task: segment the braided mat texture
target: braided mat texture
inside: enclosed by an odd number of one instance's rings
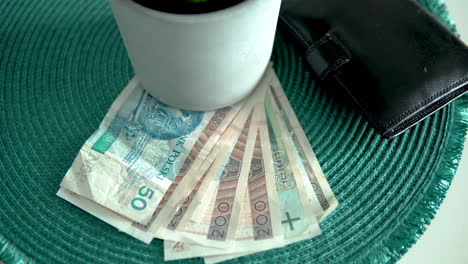
[[[0,258],[7,263],[158,263],[163,261],[162,241],[157,240],[147,246],[55,196],[60,182],[81,146],[97,127],[113,101],[132,76],[133,72],[108,3],[104,0],[63,1],[59,0],[5,0],[0,3]],[[447,190],[458,164],[468,121],[468,96],[462,97],[396,139],[386,140],[377,135],[353,109],[334,100],[310,79],[304,63],[289,43],[279,33],[273,56],[276,70],[320,161],[340,204],[337,210],[322,223],[323,236],[283,248],[261,253],[231,261],[233,263],[395,263],[418,238],[433,217]],[[444,23],[454,30],[443,5],[437,0],[419,1]],[[201,263],[201,258],[183,263]]]

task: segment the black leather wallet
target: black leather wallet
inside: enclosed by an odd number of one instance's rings
[[[412,0],[289,0],[284,0],[280,17],[280,28],[294,39],[303,53],[317,79],[328,89],[337,89],[357,105],[372,127],[385,138],[395,137],[467,91],[468,87],[468,47],[417,3]]]

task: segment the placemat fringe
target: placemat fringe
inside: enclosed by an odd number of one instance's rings
[[[395,232],[374,248],[370,249],[370,252],[365,259],[356,261],[360,263],[371,263],[380,264],[397,262],[420,237],[431,222],[445,197],[458,166],[460,162],[464,142],[468,127],[468,95],[465,95],[453,102],[455,109],[452,116],[451,129],[452,132],[446,141],[447,150],[441,158],[439,168],[435,175],[434,180],[427,187],[428,190],[414,209],[410,215],[406,216]]]

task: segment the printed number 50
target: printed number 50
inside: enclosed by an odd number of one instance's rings
[[[141,197],[148,197],[146,198],[151,200],[154,194],[154,190],[146,186],[142,186],[139,190],[138,193],[140,196],[140,197],[136,197],[132,199],[131,204],[131,206],[135,209],[140,211],[145,209],[147,205],[147,203],[145,199]]]

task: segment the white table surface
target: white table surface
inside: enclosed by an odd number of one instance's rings
[[[409,250],[401,259],[398,264],[468,264],[468,144],[465,136],[465,145],[459,167],[445,198],[440,208],[432,222],[419,240]],[[445,0],[452,18],[457,25],[457,29],[463,41],[468,44],[468,0]]]

